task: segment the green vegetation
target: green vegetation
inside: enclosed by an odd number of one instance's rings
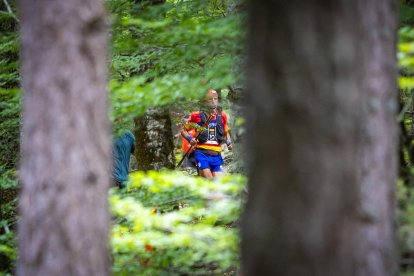
[[[131,182],[126,192],[113,190],[110,199],[112,210],[115,216],[115,222],[112,232],[112,245],[114,261],[113,271],[115,275],[212,275],[217,275],[237,270],[239,265],[238,246],[239,241],[237,223],[241,209],[242,195],[246,180],[242,175],[229,175],[224,177],[219,181],[210,181],[200,178],[190,177],[178,172],[156,172],[152,171],[147,173],[139,172],[131,175]]]
[[[144,113],[148,107],[171,104],[175,101],[187,97],[194,98],[201,97],[209,87],[224,88],[240,79],[240,70],[236,70],[243,53],[242,41],[243,37],[242,26],[243,15],[237,8],[238,1],[221,0],[211,1],[198,0],[192,1],[169,1],[161,5],[135,4],[129,1],[109,0],[107,5],[112,12],[112,48],[111,71],[112,77],[110,85],[114,113],[115,117],[131,118]]]
[[[18,70],[19,66],[18,54],[19,50],[18,43],[17,22],[14,16],[16,7],[12,6],[12,14],[8,12],[3,1],[0,5],[0,69],[0,150],[0,230],[0,275],[8,275],[12,272],[17,255],[15,234],[17,219],[17,173],[16,169],[19,155],[20,117],[21,103],[20,105],[19,74]]]
[[[400,15],[401,23],[399,33],[398,53],[399,83],[400,91],[399,95],[400,101],[400,113],[397,119],[400,123],[401,128],[400,147],[400,171],[399,180],[397,184],[398,222],[398,239],[401,257],[401,267],[402,275],[413,275],[414,267],[414,263],[412,256],[414,249],[414,206],[413,189],[414,171],[412,166],[413,162],[414,143],[413,114],[413,101],[414,77],[414,20],[413,6],[405,3],[407,1],[402,1]]]

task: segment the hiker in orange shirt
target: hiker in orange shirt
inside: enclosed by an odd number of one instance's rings
[[[197,169],[196,162],[194,157],[195,147],[190,148],[192,147],[190,143],[187,139],[182,136],[181,135],[182,140],[182,144],[181,149],[183,156],[185,159],[183,162],[183,167],[189,169],[194,169],[198,171]],[[186,128],[189,135],[195,138],[196,136],[196,130],[193,128],[187,126],[189,119],[190,118],[186,118],[185,121],[186,125],[183,126],[183,128]],[[188,155],[185,157],[186,153]]]
[[[200,127],[196,129],[197,133],[198,139],[190,135],[186,128],[182,128],[181,134],[189,143],[195,147],[194,157],[196,161],[200,176],[210,179],[214,177],[222,176],[223,172],[223,160],[221,154],[222,149],[221,144],[225,142],[229,150],[232,150],[232,144],[227,121],[228,121],[226,112],[218,112],[218,95],[217,90],[209,89],[205,101],[204,99],[205,107],[199,111],[192,112],[189,119],[189,123],[195,123]]]

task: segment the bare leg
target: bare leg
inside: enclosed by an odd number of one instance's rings
[[[212,176],[215,178],[219,178],[223,176],[225,174],[221,171],[216,171],[218,172],[212,172]]]
[[[212,179],[213,177],[213,175],[210,169],[206,168],[207,169],[200,169],[199,172],[200,176],[208,179]]]

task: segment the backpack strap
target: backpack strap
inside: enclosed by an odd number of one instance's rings
[[[201,120],[204,126],[205,122],[206,124],[207,119],[207,115],[204,111],[200,111],[200,114]]]
[[[216,118],[217,125],[218,124],[220,124],[224,126],[223,118],[222,113],[217,113]],[[203,123],[204,125],[207,120],[207,115],[204,111],[200,111],[200,115],[202,123]]]
[[[216,124],[219,124],[223,126],[224,129],[224,125],[223,118],[221,113],[218,113],[216,116]]]

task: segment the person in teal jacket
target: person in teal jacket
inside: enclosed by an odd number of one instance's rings
[[[128,175],[130,158],[131,154],[133,154],[135,149],[135,137],[131,131],[126,131],[123,135],[119,136],[114,142],[113,149],[113,170],[112,174],[117,186],[120,188],[125,188],[125,183],[128,179]]]

